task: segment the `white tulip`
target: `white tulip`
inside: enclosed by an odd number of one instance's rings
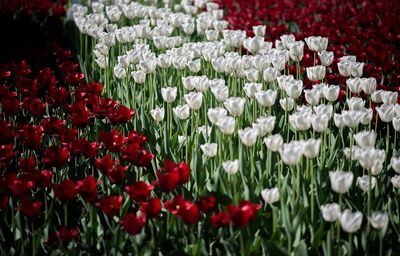
[[[356,185],[360,187],[361,191],[362,189],[364,193],[368,192],[370,188],[369,187],[369,176],[367,175],[363,175],[362,177],[358,177],[356,181]],[[375,177],[371,177],[371,190],[375,187],[377,180]]]
[[[240,115],[242,114],[244,109],[245,99],[238,97],[230,97],[232,98],[228,98],[224,103],[225,108],[228,110],[231,115],[235,117]]]
[[[289,97],[290,98],[284,98],[279,100],[279,102],[281,106],[285,111],[289,111],[293,110],[294,106],[294,99]]]
[[[223,85],[219,85],[215,87],[210,88],[213,94],[217,100],[217,101],[222,102],[223,102],[229,97],[229,93],[228,86]]]
[[[392,121],[394,117],[395,112],[394,111],[394,105],[391,105],[383,104],[379,107],[376,107],[376,110],[380,118],[383,122],[392,122]]]
[[[361,79],[358,77],[354,77],[356,78],[349,78],[346,80],[346,84],[349,89],[352,93],[357,93],[357,94],[361,92],[362,88],[361,83]]]
[[[246,92],[247,97],[252,98],[254,98],[256,93],[260,92],[262,88],[262,84],[260,83],[245,83],[244,88],[245,94]]]
[[[140,70],[136,71],[131,72],[131,75],[134,80],[137,84],[143,84],[145,81],[146,77],[146,73]]]
[[[202,151],[205,156],[210,158],[216,156],[218,147],[218,144],[214,143],[205,143],[207,144],[200,145],[200,147]]]
[[[268,133],[272,132],[275,126],[276,117],[274,116],[269,116],[267,117],[263,117],[257,118],[256,123],[254,123],[252,124],[253,128],[257,129],[258,133],[259,136],[262,137],[266,135]]]
[[[358,97],[352,97],[346,101],[348,105],[350,110],[361,110],[365,108],[365,101]]]
[[[342,194],[347,193],[351,186],[352,186],[353,180],[353,173],[349,172],[339,171],[330,171],[329,174],[331,185],[332,190],[336,192],[337,193]]]
[[[307,67],[306,70],[308,79],[312,81],[314,81],[321,80],[325,78],[326,71],[326,67],[324,66],[319,65],[317,66],[311,67]]]
[[[361,77],[363,73],[363,70],[364,64],[362,61],[361,63],[357,62],[353,62],[351,66],[351,75],[354,77]]]
[[[303,144],[303,155],[307,158],[314,158],[319,154],[320,148],[320,139],[312,139],[314,138],[306,140]]]
[[[302,155],[302,143],[297,141],[291,141],[293,142],[287,144],[283,144],[281,151],[280,149],[280,154],[283,162],[288,165],[294,165],[299,163]]]
[[[235,131],[235,127],[236,123],[235,118],[234,118],[230,116],[226,116],[218,119],[218,120],[216,123],[217,127],[220,129],[223,134],[231,134]]]
[[[333,85],[329,85],[329,86],[324,88],[322,92],[324,96],[328,101],[332,102],[336,101],[339,95],[340,91],[340,87],[338,86]]]
[[[395,175],[395,176],[391,178],[391,182],[394,188],[400,189],[400,175]]]
[[[114,74],[116,78],[120,79],[124,79],[126,76],[126,69],[125,69],[122,67],[118,65],[117,64],[114,68]]]
[[[283,143],[283,137],[279,134],[274,134],[276,135],[271,135],[265,138],[264,139],[264,143],[266,144],[267,148],[273,152],[277,152],[282,149]]]
[[[348,209],[344,210],[339,219],[340,223],[341,226],[344,231],[348,233],[354,233],[360,229],[362,223],[363,217],[362,213],[358,211],[356,212],[352,212]]]
[[[151,115],[153,119],[157,122],[159,122],[163,120],[164,118],[165,112],[164,108],[160,107],[156,107],[155,109],[151,110]]]
[[[377,83],[376,79],[372,77],[370,78],[362,78],[361,81],[361,86],[365,94],[370,95],[376,91]]]
[[[396,104],[398,96],[398,93],[396,92],[387,91],[383,91],[381,94],[381,97],[382,101],[385,105],[389,105]]]
[[[203,99],[203,94],[200,92],[191,92],[185,95],[184,96],[185,101],[191,110],[197,110],[201,108]]]
[[[219,107],[215,108],[209,108],[207,112],[208,119],[209,119],[212,124],[216,124],[218,120],[222,117],[228,116],[227,115],[227,110],[223,108]]]
[[[369,220],[373,228],[378,229],[382,229],[386,227],[389,221],[389,218],[387,213],[381,212],[372,212],[372,214]]]
[[[390,161],[390,165],[391,167],[395,172],[400,174],[400,158],[392,157]]]
[[[338,69],[340,74],[343,76],[347,77],[351,75],[351,72],[352,62],[348,61],[341,61],[337,63]]]
[[[309,90],[305,90],[305,98],[308,104],[313,106],[318,104],[320,99],[320,95],[318,90],[316,89],[313,89]]]
[[[239,168],[239,160],[235,159],[237,160],[231,160],[222,162],[222,166],[225,172],[229,174],[234,174],[238,172]]]
[[[168,87],[164,88],[161,88],[161,94],[163,99],[166,103],[170,103],[174,102],[177,96],[177,88],[175,87]]]
[[[258,135],[258,130],[253,128],[248,127],[242,130],[239,130],[239,136],[242,143],[248,147],[253,146],[256,142]]]
[[[263,79],[268,83],[269,83],[277,79],[277,78],[280,74],[279,70],[276,69],[272,67],[267,67],[263,72]]]
[[[354,135],[354,138],[358,146],[363,147],[373,147],[375,146],[376,138],[376,133],[373,131],[361,131]]]
[[[263,199],[266,203],[272,204],[279,201],[280,197],[279,193],[279,189],[276,187],[272,188],[266,188],[262,190],[261,195]]]
[[[308,48],[312,51],[319,52],[326,50],[328,43],[328,38],[324,37],[316,36],[312,36],[304,39],[307,44]]]
[[[277,96],[277,92],[274,90],[269,89],[266,91],[260,91],[255,93],[255,97],[258,103],[263,106],[265,107],[269,107],[275,104],[275,103]]]
[[[185,105],[179,106],[174,107],[173,110],[174,113],[177,118],[181,120],[185,120],[185,119],[189,118],[190,114],[190,109],[188,105],[186,103]]]
[[[336,203],[333,203],[329,204],[325,204],[320,206],[320,208],[322,215],[323,219],[328,222],[335,222],[339,217],[341,213],[340,212],[340,208],[338,204]]]
[[[326,66],[330,66],[332,64],[334,57],[334,53],[332,52],[328,52],[324,50],[320,52],[319,51],[318,55],[322,65]]]

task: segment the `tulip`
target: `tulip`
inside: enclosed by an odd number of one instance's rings
[[[272,204],[279,201],[280,198],[279,193],[279,189],[276,187],[270,189],[268,188],[266,188],[262,190],[261,195],[263,199],[266,203]]]
[[[164,108],[160,107],[156,107],[156,108],[150,111],[152,118],[157,122],[159,122],[163,120],[164,118],[165,112]]]
[[[288,165],[294,165],[299,163],[302,155],[302,143],[297,141],[291,141],[293,142],[287,144],[283,144],[283,145],[280,151],[279,151],[283,162]]]
[[[205,143],[207,144],[200,145],[200,147],[202,151],[205,156],[210,158],[216,156],[218,147],[218,144],[214,143]]]
[[[227,116],[227,110],[223,108],[219,107],[215,108],[209,108],[207,112],[207,114],[208,118],[212,124],[216,124],[219,119],[219,118]]]
[[[220,129],[222,133],[227,134],[231,134],[234,132],[236,123],[235,118],[234,118],[230,116],[220,117],[216,124],[219,129]]]
[[[248,201],[244,201],[239,204],[239,206],[232,205],[228,205],[227,209],[229,213],[231,221],[232,222],[234,226],[241,227],[247,226],[250,221],[256,217],[257,212],[261,207],[262,206],[258,204],[254,204]]]
[[[230,115],[231,115],[234,117],[238,116],[242,114],[244,109],[245,99],[238,97],[230,97],[232,98],[228,98],[224,103],[225,108],[229,111]]]
[[[400,174],[400,158],[392,157],[390,161],[390,165],[391,167],[395,172]]]
[[[279,134],[274,134],[276,135],[271,135],[267,137],[264,140],[265,145],[266,143],[267,148],[273,152],[276,152],[280,151],[283,145],[283,139],[281,135]]]
[[[197,132],[198,134],[202,134],[206,141],[210,136],[212,131],[212,127],[208,126],[203,126],[205,125],[201,126],[197,128]]]
[[[185,102],[186,102],[190,109],[195,111],[199,109],[202,105],[203,98],[203,94],[200,92],[191,92],[188,94],[184,95]]]
[[[322,90],[322,92],[324,96],[328,101],[332,102],[336,101],[339,95],[340,91],[340,86],[330,85],[326,87]]]
[[[372,78],[362,78],[361,81],[361,86],[365,94],[370,95],[376,91],[376,89],[377,83],[375,78],[371,77]]]
[[[138,181],[131,185],[127,186],[125,186],[125,192],[134,200],[138,202],[146,201],[150,196],[152,189],[153,191],[154,185],[152,184],[149,185],[142,181]]]
[[[256,142],[258,135],[258,130],[253,128],[248,127],[242,130],[239,130],[239,136],[242,143],[248,147],[253,146]]]
[[[356,97],[351,97],[353,98],[347,99],[347,106],[348,104],[350,110],[361,110],[365,108],[365,101],[360,98]]]
[[[246,92],[247,97],[251,98],[255,98],[255,94],[261,91],[262,87],[262,84],[260,83],[245,83],[244,88],[245,94]]]
[[[354,78],[349,78],[346,80],[346,84],[349,89],[352,93],[360,93],[362,89],[361,84],[361,79],[358,77]]]
[[[353,62],[351,66],[351,75],[354,77],[361,77],[363,73],[363,70],[364,64],[362,61],[361,63],[357,62]]]
[[[368,147],[373,147],[375,146],[376,138],[376,133],[373,131],[361,131],[354,135],[354,138],[358,146],[363,148]]]
[[[329,204],[321,205],[320,208],[322,215],[323,219],[328,222],[333,222],[337,220],[340,216],[340,206],[336,203],[333,203]]]
[[[351,70],[352,62],[348,61],[341,61],[337,64],[339,72],[342,76],[347,77],[351,75]]]
[[[316,89],[313,89],[309,90],[305,90],[305,98],[308,104],[313,106],[318,104],[320,99],[320,95],[318,90]]]
[[[387,213],[379,212],[373,212],[370,218],[369,219],[372,226],[376,229],[382,229],[386,227],[389,221],[388,215]]]
[[[378,180],[374,177],[371,177],[371,184],[368,183],[370,183],[369,180],[370,177],[367,175],[363,175],[362,177],[358,177],[356,181],[356,185],[360,187],[361,191],[362,189],[364,193],[368,192],[371,188],[372,191],[375,186],[377,181]]]
[[[99,201],[95,203],[95,206],[103,210],[106,215],[112,218],[114,216],[118,215],[120,211],[120,207],[121,207],[123,201],[123,197],[119,195],[110,195],[100,199]]]
[[[302,41],[298,41],[290,44],[290,48],[289,50],[290,56],[292,60],[297,62],[301,61],[304,55],[304,42]]]
[[[326,71],[326,67],[324,66],[322,66],[318,65],[320,66],[308,67],[306,68],[307,76],[309,80],[314,81],[321,80],[325,78]]]
[[[247,80],[252,83],[256,83],[259,77],[259,71],[257,69],[253,68],[250,69],[245,71],[245,75]],[[259,89],[257,91],[261,90],[261,86],[258,86],[260,87],[255,89]],[[245,85],[246,87],[246,84]]]
[[[280,74],[279,70],[276,69],[272,67],[267,67],[263,72],[263,79],[268,83],[272,82],[277,79],[277,78]]]
[[[320,52],[318,52],[318,55],[322,65],[328,67],[326,66],[330,66],[332,64],[334,57],[334,53],[332,52],[328,52],[324,50]]]
[[[310,117],[311,124],[314,131],[319,132],[323,132],[328,128],[330,117],[326,114],[315,114]]]
[[[303,143],[303,155],[307,158],[314,158],[319,154],[320,148],[320,143],[321,143],[320,139],[309,139]]]
[[[319,52],[325,51],[327,47],[328,43],[328,38],[317,36],[312,36],[304,39],[307,44],[308,48],[312,51]]]
[[[371,98],[372,102],[378,103],[382,103],[382,93],[385,91],[381,90],[376,90],[378,91],[374,91],[371,95]]]
[[[126,76],[126,69],[125,69],[122,67],[118,65],[114,67],[114,74],[116,77],[116,78],[120,79],[124,79]]]
[[[295,42],[295,36],[291,34],[289,35],[281,35],[280,38],[283,45],[286,49],[289,49],[291,44]]]
[[[389,105],[396,104],[398,96],[398,92],[384,91],[381,93],[381,97],[382,101],[385,105]]]
[[[225,212],[220,212],[216,213],[213,213],[210,218],[211,223],[214,228],[218,228],[221,227],[226,226],[229,224],[230,220],[230,216]]]
[[[391,178],[391,182],[394,188],[400,189],[400,175],[395,175],[395,176]]]
[[[294,106],[294,99],[289,97],[287,98],[283,98],[279,100],[279,102],[281,106],[285,111],[289,111],[293,110]]]
[[[190,114],[190,109],[188,105],[186,103],[185,105],[179,106],[174,107],[173,110],[174,113],[177,118],[181,120],[185,120],[185,119],[189,118]]]
[[[146,215],[141,215],[137,216],[136,213],[130,212],[124,216],[120,222],[126,232],[131,235],[135,235],[140,233],[143,229],[145,225],[146,221]]]
[[[260,91],[255,93],[254,95],[256,99],[259,104],[265,107],[269,107],[275,104],[275,103],[277,96],[277,92],[274,90],[270,90],[270,89],[266,91]]]
[[[291,80],[286,83],[285,90],[287,94],[290,98],[297,99],[301,94],[303,90],[303,82],[302,80],[298,80],[292,79],[294,80]]]
[[[392,105],[382,104],[380,107],[376,107],[376,110],[380,118],[383,122],[392,122],[392,121],[394,117],[395,112],[394,111],[394,106]]]
[[[239,160],[235,159],[237,160],[230,160],[222,162],[222,166],[224,171],[229,174],[234,174],[238,172],[239,168]]]
[[[268,133],[272,132],[275,126],[276,117],[274,116],[269,116],[267,117],[261,117],[256,120],[256,123],[254,123],[253,122],[252,127],[256,129],[258,133],[258,136],[262,137],[264,136]]]
[[[161,88],[161,92],[163,100],[167,103],[171,103],[175,101],[177,94],[177,88],[175,87],[168,87],[164,88]]]
[[[332,172],[334,171],[330,171],[329,174],[331,185],[332,190],[336,192],[337,193],[342,194],[347,193],[351,186],[353,182],[353,173],[349,172],[339,171]]]
[[[229,97],[229,93],[228,86],[223,85],[219,85],[215,87],[210,88],[212,89],[211,90],[216,99],[220,102],[224,102]]]
[[[266,26],[264,25],[259,25],[257,26],[253,26],[252,28],[255,35],[255,36],[260,37],[264,37],[265,35],[266,30]]]
[[[343,230],[348,233],[354,233],[360,229],[362,223],[363,217],[362,213],[358,211],[356,212],[352,212],[348,209],[347,209],[343,211],[339,218],[340,224]]]
[[[139,71],[135,71],[131,72],[131,75],[134,80],[137,84],[143,84],[145,81],[146,77],[146,73],[141,70],[137,70]]]

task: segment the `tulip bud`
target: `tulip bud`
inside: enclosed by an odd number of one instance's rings
[[[200,92],[191,92],[188,94],[184,95],[184,98],[187,104],[190,108],[192,110],[199,110],[202,105],[203,98],[203,94]]]
[[[320,208],[322,215],[323,219],[328,222],[335,222],[339,217],[341,213],[340,212],[340,208],[338,204],[336,203],[333,203],[329,204],[321,205]]]
[[[158,107],[152,110],[151,111],[151,115],[153,119],[157,122],[159,122],[163,120],[164,118],[165,113],[164,108]]]
[[[253,128],[248,127],[242,130],[239,130],[239,136],[242,143],[248,147],[253,146],[256,142],[258,135],[258,130]]]
[[[188,105],[186,103],[185,105],[179,106],[174,107],[173,110],[174,113],[177,118],[181,120],[184,120],[188,118],[190,114],[190,109]]]
[[[292,142],[287,144],[283,144],[283,146],[281,150],[280,149],[280,154],[283,162],[288,165],[294,165],[299,163],[302,155],[302,142],[296,141],[292,141]]]
[[[362,189],[364,193],[368,192],[370,188],[369,180],[369,176],[367,175],[363,175],[362,177],[358,177],[356,181],[356,185],[360,187],[361,191]],[[375,187],[377,180],[375,177],[371,177],[371,191]]]
[[[266,203],[272,204],[279,201],[280,197],[279,193],[279,189],[276,187],[270,189],[268,188],[266,188],[262,190],[261,195],[263,199]]]
[[[378,229],[382,229],[386,227],[389,221],[388,215],[387,213],[379,212],[373,212],[371,217],[369,218],[370,222],[373,227],[373,228]]]
[[[226,108],[233,117],[238,116],[242,114],[244,109],[245,99],[238,97],[230,97],[232,98],[228,98],[224,103],[225,108]]]
[[[289,111],[293,110],[294,106],[294,99],[289,97],[290,98],[284,98],[279,100],[279,102],[281,106],[285,111]]]
[[[328,67],[326,66],[330,66],[332,64],[334,57],[334,53],[332,52],[328,52],[324,50],[320,52],[319,51],[318,55],[322,65]]]
[[[332,190],[336,192],[337,193],[342,194],[347,193],[351,186],[353,181],[353,173],[349,172],[339,171],[330,171],[329,174],[331,185]]]
[[[372,78],[362,78],[361,81],[361,86],[365,94],[370,95],[376,91],[376,89],[377,83],[375,78],[371,77]]]
[[[269,107],[273,105],[274,105],[275,101],[276,101],[277,93],[276,91],[269,89],[266,91],[261,91],[257,92],[254,94],[256,99],[259,104],[265,107]]]
[[[175,87],[168,87],[164,88],[161,88],[161,92],[163,100],[167,103],[171,103],[175,101],[177,94],[177,88]]]
[[[376,110],[380,118],[383,122],[392,122],[392,121],[394,117],[394,106],[392,105],[383,104],[379,107],[376,107]]]
[[[328,101],[332,102],[336,101],[339,95],[340,91],[340,87],[338,86],[333,85],[329,85],[329,86],[324,88],[322,91],[322,92],[324,96]]]
[[[229,174],[234,174],[238,172],[239,168],[239,160],[235,159],[237,160],[233,160],[227,161],[222,162],[222,166],[225,172]]]
[[[263,79],[268,83],[269,83],[277,79],[277,78],[280,74],[279,70],[276,69],[272,67],[267,67],[263,72]]]
[[[361,77],[363,73],[363,70],[364,64],[362,61],[361,63],[357,62],[353,62],[351,66],[351,75],[354,77]]]
[[[230,116],[227,116],[219,118],[216,124],[219,129],[220,129],[222,133],[227,134],[232,134],[234,131],[236,122],[234,118]]]
[[[358,211],[356,212],[352,212],[348,209],[346,209],[340,216],[339,221],[342,228],[345,232],[350,233],[354,233],[360,229],[362,223],[363,217],[362,213]]]
[[[208,119],[209,119],[212,124],[216,124],[218,120],[222,117],[228,116],[227,115],[227,110],[223,108],[219,107],[215,108],[209,108],[207,112]]]
[[[310,158],[310,159],[314,158],[319,154],[320,148],[320,139],[309,139],[303,143],[303,154],[306,158]]]
[[[135,71],[131,72],[131,75],[136,83],[139,84],[143,84],[145,81],[146,77],[146,73],[140,70],[139,71]]]
[[[271,135],[267,137],[264,140],[265,145],[266,143],[267,148],[273,152],[277,152],[282,149],[283,143],[283,139],[281,135],[279,134],[274,134],[276,135]]]
[[[205,156],[210,158],[216,156],[218,147],[218,144],[214,143],[205,143],[207,144],[200,145],[200,147],[202,151]]]

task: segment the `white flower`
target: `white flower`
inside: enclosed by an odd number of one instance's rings
[[[320,52],[326,50],[328,43],[328,38],[324,37],[316,36],[312,36],[304,39],[306,42],[308,47],[311,51]]]
[[[266,188],[262,190],[261,195],[263,199],[266,203],[272,204],[279,201],[280,197],[279,193],[279,189],[276,187],[272,188]]]
[[[291,141],[293,142],[287,144],[283,144],[283,145],[280,151],[280,154],[283,162],[288,165],[294,165],[300,162],[300,161],[302,154],[302,143],[297,141]]]
[[[254,145],[256,142],[258,135],[258,130],[253,128],[248,127],[242,130],[239,130],[239,135],[241,142],[245,145],[249,147]]]
[[[182,77],[182,83],[185,89],[189,91],[193,90],[194,88],[194,81],[192,76],[188,76],[190,77]]]
[[[381,90],[378,90],[376,91],[371,94],[371,98],[372,102],[378,103],[382,103],[382,93],[385,91]]]
[[[350,110],[361,110],[365,108],[365,101],[358,97],[353,97],[349,99],[347,99],[347,103],[349,107]]]
[[[246,92],[247,97],[252,98],[254,98],[256,93],[260,92],[262,87],[262,84],[260,83],[245,83],[244,88],[245,94]]]
[[[153,119],[157,122],[159,122],[163,120],[164,118],[165,112],[164,108],[160,107],[156,107],[155,109],[151,110],[151,115]]]
[[[356,212],[352,212],[348,209],[344,210],[339,219],[340,223],[341,226],[344,231],[348,233],[354,233],[360,229],[362,223],[363,217],[362,213],[358,211]]]
[[[272,106],[275,102],[277,97],[277,92],[274,90],[269,89],[266,91],[260,91],[255,93],[255,96],[258,103],[263,106],[268,107]]]
[[[289,97],[294,99],[298,98],[301,94],[303,90],[303,82],[302,80],[298,80],[294,79],[287,82],[285,88],[286,86],[285,90],[287,94]]]
[[[283,139],[281,135],[279,134],[274,134],[276,135],[271,135],[265,138],[264,137],[264,142],[269,150],[274,151],[272,152],[277,152],[282,149],[283,143]]]
[[[222,117],[228,116],[227,115],[227,110],[223,108],[219,107],[215,107],[217,108],[210,108],[207,110],[207,114],[208,118],[212,124],[216,124],[218,120]]]
[[[132,70],[131,75],[136,83],[139,84],[143,84],[145,81],[146,77],[146,73],[141,70],[137,70],[139,71],[133,71]]]
[[[212,131],[212,127],[203,125],[203,126],[198,127],[197,129],[197,133],[202,134],[205,139],[207,140],[208,137],[210,137]]]
[[[251,82],[254,83],[256,83],[258,79],[259,75],[259,71],[257,69],[253,68],[250,69],[245,71],[246,79]],[[261,85],[259,89],[259,90],[261,89]]]
[[[292,43],[291,42],[289,52],[290,56],[293,61],[301,61],[304,55],[304,42],[302,41],[297,41]]]
[[[278,69],[271,67],[267,67],[263,72],[263,79],[268,83],[269,83],[277,79],[277,78],[280,74],[279,70],[276,70]]]
[[[225,108],[226,108],[233,117],[238,116],[242,114],[244,109],[245,99],[238,97],[230,97],[232,98],[228,98],[224,103]]]
[[[199,110],[202,105],[203,98],[203,94],[200,92],[191,92],[188,94],[184,95],[184,98],[187,104],[191,110]]]
[[[253,128],[257,129],[258,133],[259,136],[262,137],[266,135],[268,133],[272,132],[275,126],[276,117],[274,116],[269,116],[267,117],[263,117],[257,118],[256,123],[253,123],[252,126]]]
[[[334,57],[334,53],[332,52],[328,52],[324,50],[320,52],[319,51],[318,55],[322,65],[326,66],[330,66],[332,64]]]
[[[396,132],[400,132],[400,117],[398,116],[394,117],[393,116],[392,123],[393,127]]]
[[[381,94],[381,97],[382,101],[385,105],[389,105],[396,104],[398,96],[398,93],[396,92],[387,91],[383,91]]]
[[[351,75],[351,72],[352,62],[344,60],[341,60],[341,61],[337,63],[338,69],[340,74],[343,76],[347,77]]]
[[[203,153],[206,157],[212,157],[216,156],[218,147],[218,144],[214,143],[205,143],[207,144],[200,145],[200,147]]]
[[[363,73],[363,70],[364,64],[362,61],[361,63],[357,62],[353,62],[351,66],[351,75],[354,77],[361,77]]]
[[[369,191],[369,176],[367,175],[363,175],[362,177],[358,177],[356,181],[356,185],[360,187],[361,191],[362,189],[365,193]],[[371,177],[371,190],[375,187],[377,180],[375,177]]]
[[[373,227],[373,228],[378,229],[382,229],[386,227],[389,221],[388,214],[383,212],[372,212],[372,214],[370,218],[369,217],[370,222]]]
[[[289,122],[295,131],[304,131],[308,130],[311,126],[310,114],[306,112],[303,112],[299,111],[289,116]]]
[[[377,83],[375,78],[371,77],[372,78],[362,78],[361,81],[361,86],[364,92],[368,95],[370,95],[376,91],[376,89]]]
[[[400,174],[400,158],[392,157],[390,163],[391,168],[395,171],[395,172]]]
[[[308,79],[312,81],[314,81],[321,80],[325,78],[326,71],[326,67],[324,66],[319,65],[317,66],[311,67],[307,67],[306,70]]]
[[[284,48],[289,49],[291,44],[294,42],[295,42],[295,36],[291,34],[289,35],[281,35],[280,38]]]
[[[186,137],[181,135],[178,135],[178,141],[179,145],[183,145],[185,143],[186,139]]]
[[[212,87],[211,90],[213,94],[217,100],[217,101],[222,102],[223,102],[229,97],[229,93],[228,86],[222,85],[217,85],[219,86]]]
[[[294,107],[294,99],[289,97],[290,98],[283,98],[279,100],[279,102],[282,108],[286,111],[291,111]]]
[[[316,88],[309,90],[305,90],[305,98],[308,104],[313,106],[318,104],[320,99],[320,95],[318,89],[314,89]]]
[[[349,172],[339,171],[330,171],[329,174],[331,185],[332,190],[336,192],[337,193],[342,194],[347,193],[351,186],[353,182],[353,173]]]
[[[225,172],[229,174],[234,174],[238,172],[239,168],[239,160],[235,159],[237,160],[230,160],[222,162],[222,166]]]
[[[358,146],[363,148],[364,147],[373,147],[375,146],[376,138],[376,133],[373,131],[361,131],[354,135],[354,138]]]
[[[236,123],[235,118],[234,118],[230,116],[227,116],[219,118],[216,124],[219,129],[220,129],[222,133],[227,134],[229,134],[228,135],[233,133],[235,129],[235,125]]]
[[[307,158],[314,158],[319,154],[320,148],[320,139],[312,139],[314,138],[306,140],[303,144],[303,155]]]
[[[266,30],[266,26],[264,25],[259,25],[257,26],[253,26],[252,28],[255,35],[255,36],[260,37],[264,37],[265,35]]]
[[[378,175],[381,171],[383,166],[382,165],[385,160],[386,156],[386,154],[385,150],[382,150],[376,149],[372,147],[367,147],[369,148],[359,148],[355,153],[355,157],[358,161],[361,166],[366,169],[370,171],[374,175]]]
[[[310,119],[313,130],[317,132],[321,132],[325,131],[328,127],[329,122],[330,118],[328,114],[315,114],[310,117]]]
[[[394,117],[395,112],[394,111],[394,105],[383,104],[379,107],[376,107],[376,110],[380,118],[383,122],[392,122],[392,121]]]
[[[164,88],[161,88],[161,92],[163,100],[167,103],[171,103],[175,101],[177,94],[177,88],[175,87],[168,87]]]
[[[336,203],[333,203],[329,204],[321,205],[320,208],[322,215],[323,219],[328,222],[332,222],[336,221],[339,217],[341,213],[340,212],[340,208],[338,204]]]
[[[177,118],[181,120],[184,120],[188,118],[190,114],[190,109],[188,105],[186,103],[185,105],[179,106],[174,107],[173,110],[174,113]]]
[[[329,85],[329,86],[323,88],[322,92],[324,96],[328,101],[332,102],[336,101],[339,95],[340,91],[340,87],[338,86],[333,85]]]
[[[346,80],[346,84],[349,89],[352,93],[357,93],[357,94],[361,92],[362,88],[361,83],[361,79],[358,77],[354,77],[356,78],[349,78]]]
[[[395,176],[391,178],[391,182],[393,186],[394,187],[398,189],[400,189],[400,175],[395,175]]]
[[[114,74],[116,78],[120,79],[124,79],[126,76],[126,70],[122,67],[118,65],[117,64],[114,68]]]

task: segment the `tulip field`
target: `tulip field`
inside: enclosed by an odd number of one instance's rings
[[[216,0],[149,0],[51,1],[0,1],[0,23],[4,25],[6,34],[16,34],[0,43],[0,215],[0,255],[388,255],[400,255],[400,86],[400,17],[400,4],[395,1],[348,1],[340,0],[300,1]]]

